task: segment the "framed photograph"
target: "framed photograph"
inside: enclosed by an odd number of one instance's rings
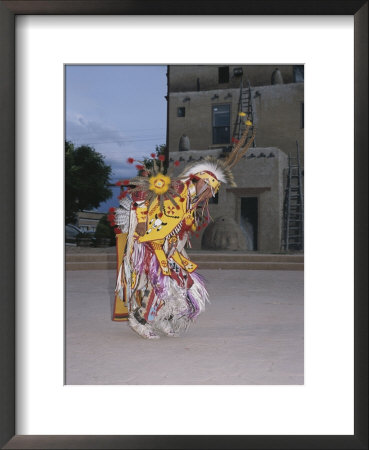
[[[66,115],[66,226],[71,235],[66,245],[65,385],[304,385],[304,380],[303,161],[304,139],[303,115],[304,93],[303,66],[297,65],[221,65],[65,65]],[[83,194],[80,188],[73,191],[73,185],[90,187],[93,200],[107,191],[98,189],[91,165],[82,155],[100,157],[111,172],[111,182],[106,179],[106,187],[114,193],[93,211],[82,205]],[[122,260],[127,274],[130,270],[123,257],[125,247],[132,246],[134,252],[140,248],[141,271],[136,275],[123,275]],[[140,184],[140,195],[153,199],[147,215],[132,209],[134,194],[129,179]],[[127,219],[134,222],[137,216],[146,231],[134,244],[134,228],[127,227]],[[189,170],[206,184],[180,177]],[[180,187],[176,190],[161,192],[164,181]],[[182,218],[194,213],[192,232]],[[86,232],[85,238],[73,240],[72,231]],[[135,279],[137,290],[127,290],[128,279]],[[135,179],[141,163],[146,166],[146,174]],[[157,345],[142,345],[142,337],[156,341]],[[289,173],[291,178],[285,196],[282,187]],[[115,283],[123,285],[121,293],[114,295]],[[90,334],[90,323],[96,323],[95,333]],[[156,246],[157,253],[152,254],[149,245]],[[179,355],[176,362],[170,360],[173,353]],[[73,207],[73,195],[80,200]],[[171,274],[157,278],[157,272]],[[163,267],[155,267],[155,261],[160,261]],[[273,127],[278,110],[278,125]],[[153,284],[158,294],[151,295]],[[85,182],[77,181],[81,173]],[[160,211],[160,195],[164,202]],[[167,244],[157,241],[167,239]]]
[[[322,2],[318,3],[262,0],[245,4],[237,1],[222,5],[209,2],[178,4],[163,1],[153,2],[100,1],[0,1],[1,103],[0,122],[2,202],[5,206],[1,221],[1,367],[0,444],[5,448],[262,448],[368,448],[367,431],[367,150],[368,146],[367,63],[368,3],[363,1]],[[64,263],[64,72],[66,65],[93,64],[171,65],[190,64],[232,65],[240,62],[247,64],[291,64],[305,67],[304,119],[305,127],[305,219],[305,339],[304,384],[286,385],[167,385],[72,385],[65,384],[64,296],[65,292]],[[186,108],[181,105],[178,117],[183,119]]]

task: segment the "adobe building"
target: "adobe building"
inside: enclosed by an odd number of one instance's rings
[[[285,190],[289,164],[288,155],[296,156],[296,141],[298,142],[301,162],[303,168],[304,132],[304,97],[303,66],[281,65],[240,65],[218,66],[213,65],[191,66],[168,66],[168,149],[170,161],[180,159],[182,168],[188,162],[201,159],[210,153],[218,158],[225,157],[232,147],[239,123],[239,110],[247,111],[256,129],[255,146],[250,148],[247,153],[233,170],[237,188],[222,186],[218,195],[208,207],[214,222],[197,238],[192,239],[193,249],[244,250],[266,252],[281,252],[283,238]]]
[[[77,214],[77,225],[82,231],[87,232],[95,232],[98,224],[100,220],[104,215],[105,214],[97,212],[91,211],[78,211]]]

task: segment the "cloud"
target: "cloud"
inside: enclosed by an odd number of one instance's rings
[[[107,143],[113,143],[120,147],[124,146],[125,141],[129,140],[125,134],[114,128],[106,125],[100,122],[88,120],[80,114],[77,114],[73,117],[69,117],[66,122],[66,132],[67,138],[70,138],[76,145],[80,145],[84,144],[89,145],[99,145]]]
[[[136,168],[127,162],[127,158],[132,157],[136,159],[141,159],[149,156],[149,154],[155,150],[155,144],[160,144],[165,142],[164,138],[146,138],[138,136],[129,136],[125,133],[115,128],[98,121],[89,120],[81,114],[68,114],[66,122],[66,139],[72,141],[76,146],[83,145],[90,145],[105,157],[105,162],[112,167],[112,180],[115,181],[119,179],[133,177],[136,173]]]

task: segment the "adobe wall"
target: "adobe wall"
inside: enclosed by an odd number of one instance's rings
[[[256,143],[257,147],[277,147],[287,154],[291,152],[294,156],[296,152],[296,140],[299,144],[302,165],[303,167],[304,144],[304,130],[302,120],[302,111],[304,99],[304,83],[292,83],[275,85],[255,87],[251,89],[254,114],[254,123],[257,128]],[[203,150],[220,146],[212,144],[212,107],[218,105],[229,104],[231,112],[230,127],[230,136],[232,136],[233,126],[237,119],[239,96],[240,89],[215,89],[215,90],[195,92],[184,92],[169,93],[169,117],[168,121],[169,139],[169,152],[178,151],[180,138],[184,134],[189,137],[191,149]],[[178,107],[185,107],[185,117],[177,117],[177,111]]]
[[[283,200],[284,196],[283,183],[283,172],[288,168],[288,158],[280,149],[274,147],[262,148],[250,148],[246,155],[232,170],[237,184],[237,188],[230,188],[223,184],[219,192],[218,204],[209,204],[210,213],[213,219],[227,214],[240,224],[241,214],[241,197],[258,197],[258,250],[262,252],[279,252],[281,243],[283,212]],[[170,152],[171,160],[184,159],[179,170],[184,168],[187,162],[198,159],[202,156],[210,154],[216,157],[220,156],[222,150],[209,150],[205,151],[177,152]],[[203,229],[198,238],[194,237],[191,241],[194,249],[200,249]]]
[[[225,83],[219,84],[219,67],[223,67],[228,65],[169,65],[169,89],[170,93],[204,90],[211,90],[218,89],[220,86],[225,89],[232,88],[239,88],[241,77],[234,75],[234,69],[242,68],[243,72],[244,85],[249,79],[251,86],[267,85],[271,85],[272,74],[277,67],[282,75],[284,83],[294,83],[293,65],[253,65],[233,64],[229,66],[229,82]]]

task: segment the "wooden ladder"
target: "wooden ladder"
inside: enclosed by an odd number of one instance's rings
[[[236,143],[240,138],[242,134],[245,129],[245,122],[246,118],[251,121],[254,126],[254,117],[252,105],[251,92],[251,88],[249,80],[247,83],[248,84],[246,88],[243,87],[243,79],[241,79],[240,88],[240,92],[238,106],[238,111],[236,120],[234,125],[232,137],[232,143]],[[255,138],[253,142],[253,147],[256,147]],[[239,114],[244,112],[247,116],[243,116]],[[253,131],[252,128],[251,126],[251,131]]]
[[[304,250],[304,207],[303,190],[302,173],[300,161],[299,146],[297,140],[296,142],[297,150],[296,157],[292,157],[290,152],[288,159],[288,168],[287,183],[285,191],[284,208],[284,221],[282,243],[282,248],[286,251],[296,250],[300,251]]]

